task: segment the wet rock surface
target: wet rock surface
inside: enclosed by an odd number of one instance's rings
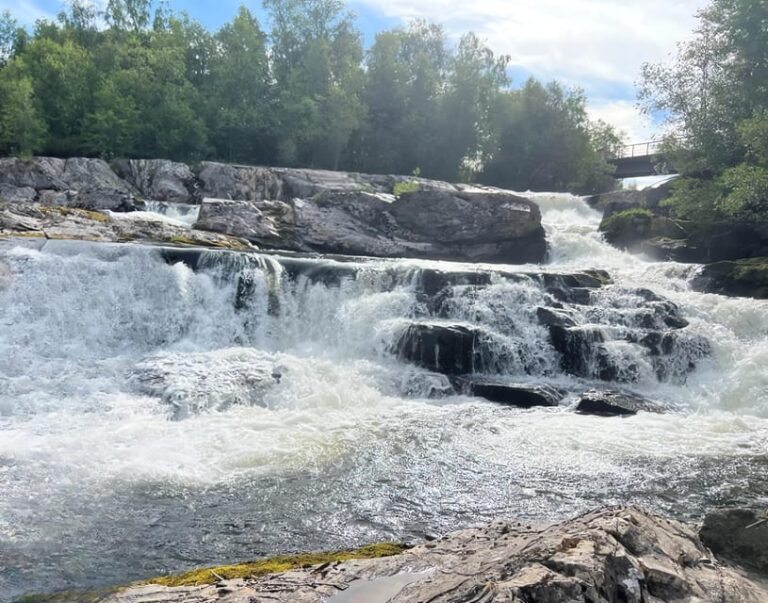
[[[251,603],[257,601],[312,603],[358,600],[368,603],[448,603],[493,602],[630,603],[686,601],[706,603],[758,603],[768,599],[768,591],[733,569],[722,565],[702,544],[691,527],[635,508],[598,510],[565,522],[548,526],[536,526],[503,520],[478,528],[464,530],[418,546],[394,557],[333,563],[251,579],[219,580],[213,584],[183,587],[142,586],[126,589],[103,599],[103,603]]]
[[[725,508],[714,510],[707,514],[699,533],[702,543],[720,557],[760,572],[763,576],[768,577],[768,511],[764,508]]]
[[[643,412],[661,413],[665,411],[657,404],[632,392],[613,390],[602,390],[592,389],[580,395],[575,411],[586,414],[605,416],[625,416],[632,415]]]

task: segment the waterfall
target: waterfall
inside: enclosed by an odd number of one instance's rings
[[[14,561],[0,572],[0,592],[13,594],[82,584],[81,564],[104,584],[143,577],[140,560],[152,549],[154,571],[294,549],[335,548],[369,541],[434,533],[502,515],[539,519],[563,516],[599,503],[639,502],[687,516],[746,489],[767,497],[768,392],[768,302],[694,293],[687,286],[696,266],[651,262],[607,246],[597,231],[600,216],[578,196],[536,194],[551,247],[550,265],[517,267],[361,258],[340,259],[56,241],[0,241],[0,557]],[[468,371],[499,382],[547,384],[567,393],[560,407],[519,410],[463,394],[453,377]],[[626,387],[660,402],[670,413],[613,420],[574,414],[575,393],[591,387]],[[176,218],[185,213],[167,205],[146,208]]]

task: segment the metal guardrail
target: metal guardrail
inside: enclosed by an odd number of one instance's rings
[[[659,153],[660,152],[663,141],[656,140],[632,144],[624,146],[618,149],[614,156],[615,159],[620,159],[651,156]]]

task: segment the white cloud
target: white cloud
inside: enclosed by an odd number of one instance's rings
[[[587,109],[591,119],[600,119],[614,126],[625,133],[627,142],[644,142],[650,140],[659,130],[648,116],[641,113],[637,108],[634,101],[628,100],[602,99],[590,99]]]
[[[455,37],[471,29],[483,37],[495,52],[511,55],[513,66],[521,67],[541,79],[558,79],[570,85],[579,86],[594,94],[596,90],[615,99],[630,97],[642,63],[662,61],[675,50],[676,42],[689,37],[696,23],[694,14],[707,4],[707,0],[531,0],[476,0],[471,2],[456,0],[354,0],[353,4],[364,5],[390,18],[405,20],[419,17],[442,23],[450,36]],[[619,120],[616,125],[638,135],[646,133],[638,115],[631,116],[630,102],[623,105],[606,103],[594,105],[594,111]]]

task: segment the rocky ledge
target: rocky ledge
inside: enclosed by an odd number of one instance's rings
[[[464,530],[389,557],[326,562],[272,574],[248,575],[248,565],[199,570],[179,577],[159,579],[172,587],[149,583],[119,591],[101,600],[105,603],[251,603],[259,601],[302,603],[417,603],[494,603],[656,603],[667,602],[758,603],[768,600],[768,590],[739,571],[718,561],[702,543],[691,527],[636,508],[623,508],[591,512],[560,524],[537,526],[517,522],[501,521],[477,528]]]
[[[78,158],[63,159],[40,157],[27,160],[12,158],[0,159],[0,202],[7,206],[32,205],[93,211],[130,212],[143,209],[147,201],[201,205],[200,217],[194,229],[245,239],[258,246],[286,250],[387,257],[400,257],[521,264],[544,261],[547,249],[538,206],[530,200],[499,189],[456,185],[413,177],[385,176],[312,170],[254,167],[205,162],[193,167],[164,160],[124,160],[109,164],[98,159]]]

